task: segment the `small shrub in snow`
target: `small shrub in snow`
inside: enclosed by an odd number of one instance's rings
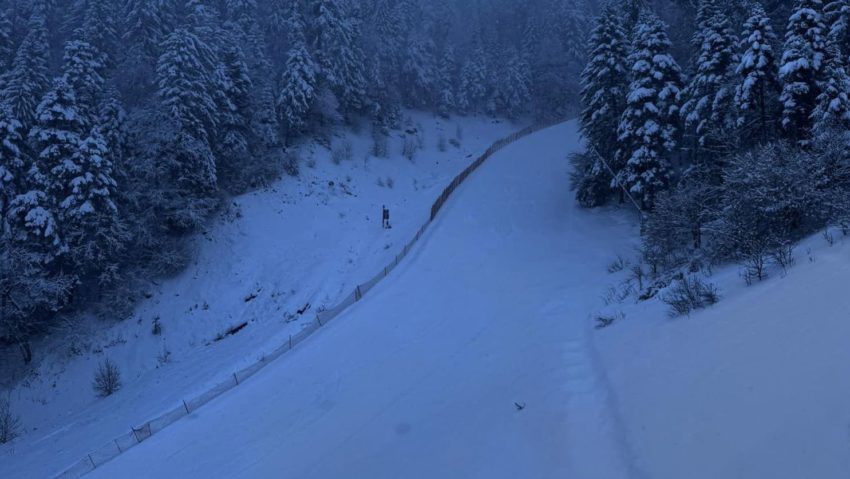
[[[344,161],[350,161],[353,157],[353,146],[351,142],[346,140],[339,144],[335,147],[332,152],[332,160],[334,164],[338,165]]]
[[[829,246],[833,246],[835,242],[835,240],[834,236],[829,229],[827,229],[823,232],[823,236],[825,240],[828,244]]]
[[[437,145],[438,151],[443,152],[447,151],[447,143],[446,138],[442,135],[440,135],[438,139]]]
[[[404,140],[402,153],[404,157],[410,161],[414,160],[416,155],[419,148],[418,142],[416,138],[412,136],[406,136]]]
[[[156,336],[157,336],[161,335],[162,331],[162,327],[159,316],[158,316],[154,318],[152,328],[152,334]]]
[[[300,160],[298,156],[295,152],[286,152],[283,157],[283,169],[286,174],[292,177],[298,177],[300,173]]]
[[[622,257],[618,255],[614,261],[608,265],[607,272],[613,274],[622,271],[628,266],[628,262]]]
[[[793,246],[789,243],[785,243],[775,248],[770,254],[770,258],[772,263],[780,267],[785,272],[789,268],[795,264],[795,259],[793,253]]]
[[[607,327],[611,325],[616,321],[621,320],[625,318],[625,313],[619,311],[615,313],[600,314],[596,315],[595,319],[596,323],[595,328],[598,329],[602,329]]]
[[[164,346],[160,353],[159,353],[157,357],[158,365],[164,365],[170,362],[171,352],[168,348]]]
[[[7,399],[0,399],[0,444],[4,444],[12,441],[20,434],[21,422],[19,417],[13,414],[10,403]]]
[[[393,178],[389,177],[387,177],[386,182],[387,187],[391,189],[394,188],[394,182]]]
[[[388,135],[383,127],[375,126],[374,125],[372,133],[372,147],[371,152],[374,157],[381,158],[387,157],[389,151],[388,140]]]
[[[629,275],[629,280],[636,283],[639,291],[643,291],[644,287],[644,280],[646,277],[646,272],[641,264],[636,264],[631,267]]]
[[[679,279],[668,293],[663,296],[662,300],[671,307],[670,315],[674,317],[688,315],[695,310],[704,308],[714,304],[719,300],[717,288],[712,284],[701,279],[700,277],[692,275],[686,275]]]
[[[122,387],[120,371],[115,363],[108,358],[98,365],[98,368],[95,373],[95,377],[93,383],[93,387],[96,393],[102,397],[107,397],[118,391]]]
[[[449,140],[449,144],[456,148],[460,148],[461,146],[461,144],[459,140],[453,138]]]
[[[745,256],[743,262],[744,269],[742,275],[747,285],[751,285],[757,281],[761,281],[767,278],[767,274],[766,270],[768,258],[768,254],[758,251]]]

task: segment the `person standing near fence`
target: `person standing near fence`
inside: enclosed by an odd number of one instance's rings
[[[385,229],[390,229],[391,227],[390,222],[389,209],[384,205],[382,205],[382,227]]]

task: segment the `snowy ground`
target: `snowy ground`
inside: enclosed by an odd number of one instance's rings
[[[334,304],[359,283],[372,276],[397,254],[427,217],[433,200],[451,179],[494,141],[522,127],[486,119],[439,119],[411,112],[411,121],[404,129],[417,128],[422,147],[412,162],[402,157],[403,131],[392,132],[389,158],[371,158],[369,131],[335,135],[332,150],[350,141],[353,156],[335,165],[330,150],[313,144],[304,145],[301,179],[285,178],[268,189],[234,199],[232,208],[198,239],[198,254],[192,266],[181,276],[150,285],[150,298],[139,305],[132,318],[107,328],[93,320],[83,325],[92,332],[51,339],[35,351],[40,365],[9,392],[13,409],[22,416],[26,434],[10,445],[0,446],[0,477],[45,478],[82,458],[86,453],[201,391],[280,344],[314,316],[317,307]],[[116,362],[123,373],[124,388],[115,396],[97,400],[90,385],[96,364],[107,357]],[[381,204],[391,209],[393,228],[387,231],[380,228]],[[216,342],[220,334],[245,321],[249,325],[237,334]],[[160,319],[162,335],[152,335],[154,317]],[[12,350],[0,363],[18,362]],[[310,307],[303,317],[296,312],[309,303]],[[438,146],[445,139],[445,152]]]
[[[773,269],[767,281],[746,287],[736,266],[718,268],[709,280],[720,286],[721,303],[686,318],[671,319],[659,298],[638,303],[632,294],[619,301],[607,288],[621,289],[628,272],[607,273],[616,255],[633,256],[639,230],[634,217],[625,211],[577,209],[568,190],[566,153],[579,147],[574,123],[566,124],[533,135],[494,155],[453,197],[411,255],[363,300],[298,347],[241,385],[95,471],[93,478],[227,477],[232,478],[433,478],[437,477],[647,479],[711,478],[834,479],[850,477],[850,297],[843,292],[850,280],[850,242],[836,232],[834,245],[815,235],[796,248],[797,264],[785,274]],[[124,395],[98,410],[90,408],[64,433],[31,444],[33,450],[0,459],[1,477],[43,477],[41,461],[51,461],[58,449],[104,425],[117,424],[130,415],[123,402],[145,405]],[[132,391],[168,403],[173,385],[186,378],[166,373],[179,367],[171,364],[156,376],[163,383]],[[218,352],[237,358],[239,334],[200,360],[219,361]],[[603,330],[592,329],[597,312],[621,312],[626,316]],[[195,364],[198,375],[210,366]]]
[[[500,151],[460,189],[409,259],[362,301],[293,351],[241,386],[97,470],[91,477],[217,477],[402,478],[469,477],[629,477],[629,458],[618,441],[621,436],[617,423],[608,419],[608,395],[589,342],[590,326],[586,313],[599,301],[592,289],[607,280],[606,265],[612,251],[624,246],[636,231],[629,217],[608,212],[578,212],[570,207],[565,154],[578,143],[573,124],[546,130]]]

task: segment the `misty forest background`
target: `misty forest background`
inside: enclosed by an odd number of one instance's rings
[[[793,240],[820,226],[845,219],[850,175],[844,135],[850,122],[847,68],[850,45],[850,0],[831,1],[645,0],[347,0],[0,0],[0,346],[20,348],[23,361],[32,361],[31,340],[72,323],[82,310],[120,320],[140,298],[140,282],[181,271],[192,255],[188,241],[231,196],[268,184],[283,174],[298,175],[299,160],[291,147],[305,140],[328,142],[334,128],[352,126],[371,136],[375,156],[386,155],[386,136],[401,126],[403,109],[419,109],[443,116],[478,114],[529,121],[579,116],[589,152],[574,156],[572,185],[581,206],[633,202],[643,213],[644,256],[654,272],[684,267],[693,271],[729,259],[744,263],[752,277],[762,278],[767,262],[787,260]]]

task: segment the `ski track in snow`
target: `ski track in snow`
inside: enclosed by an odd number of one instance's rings
[[[416,478],[451,477],[616,478],[637,477],[614,411],[611,392],[599,369],[589,337],[590,311],[595,305],[611,252],[626,247],[634,227],[619,214],[579,211],[567,191],[567,153],[580,144],[572,121],[523,139],[492,157],[456,194],[412,255],[367,297],[292,352],[237,388],[92,473],[93,478],[193,477]]]

